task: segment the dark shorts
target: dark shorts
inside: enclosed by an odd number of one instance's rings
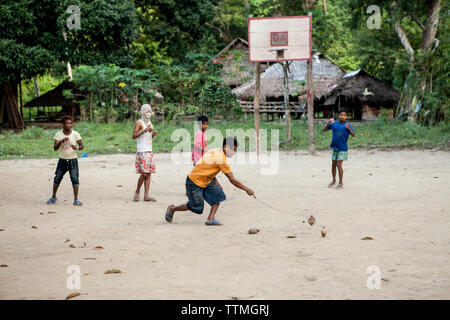
[[[216,177],[204,188],[198,186],[187,177],[186,182],[186,194],[188,198],[187,207],[193,212],[199,214],[203,214],[204,204],[205,200],[210,206],[217,204],[227,199],[221,187],[215,185]]]
[[[55,173],[54,184],[58,186],[61,182],[66,172],[69,171],[70,177],[72,184],[73,187],[78,187],[79,185],[79,171],[77,159],[62,159],[60,158],[58,162],[57,167]]]

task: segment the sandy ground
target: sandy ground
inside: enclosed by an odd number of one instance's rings
[[[281,153],[279,174],[271,176],[261,175],[257,165],[232,165],[235,175],[255,190],[256,196],[278,210],[268,208],[231,185],[224,176],[218,175],[228,199],[221,206],[217,217],[225,224],[220,227],[204,226],[205,214],[177,213],[172,224],[165,223],[163,214],[168,204],[185,202],[184,182],[191,165],[174,166],[168,154],[156,154],[157,173],[153,175],[151,194],[159,200],[155,203],[131,201],[137,177],[134,171],[134,155],[117,155],[80,158],[80,199],[85,202],[83,207],[72,206],[72,192],[69,177],[65,176],[58,195],[58,203],[52,207],[45,204],[50,194],[57,159],[0,161],[0,237],[0,263],[8,266],[0,268],[0,299],[63,299],[71,292],[81,292],[75,299],[253,299],[450,299],[450,156],[449,152],[415,151],[351,151],[345,164],[345,189],[339,190],[326,188],[330,178],[330,151],[325,151],[311,157],[303,151]],[[80,266],[82,288],[74,290],[67,289],[68,268],[72,265]],[[378,266],[381,272],[381,289],[367,289],[368,266]],[[247,230],[254,227],[262,230],[257,235],[248,235]],[[305,221],[313,213],[317,223],[311,226]],[[104,274],[108,269],[121,269],[121,274]],[[326,225],[327,235],[323,239],[319,231]],[[102,246],[104,250],[94,250],[94,246]],[[360,240],[371,236],[374,240]]]

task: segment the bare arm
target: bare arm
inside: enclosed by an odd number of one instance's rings
[[[143,131],[142,126],[142,125],[140,121],[137,121],[135,124],[134,131],[133,129],[132,139],[140,138],[139,137],[146,132],[152,131],[154,129],[149,126],[145,129]]]
[[[345,126],[347,129],[347,131],[348,129],[350,133],[354,138],[355,134],[354,131],[353,131],[349,125],[350,124],[346,124]]]
[[[54,144],[54,151],[57,151],[60,147],[62,143],[69,140],[69,138],[67,137],[61,140],[59,140],[55,139]]]
[[[77,141],[78,145],[79,145],[78,150],[82,150],[84,147],[81,139]]]
[[[225,173],[226,176],[233,185],[242,190],[246,191],[249,196],[250,194],[250,196],[254,194],[254,191],[242,184],[239,180],[235,178],[232,172],[228,172],[230,173]]]
[[[327,131],[328,129],[328,125],[334,123],[334,119],[332,117],[327,123],[324,128],[324,131]]]

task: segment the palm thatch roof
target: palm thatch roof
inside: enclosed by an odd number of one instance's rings
[[[321,53],[317,52],[313,57],[313,78],[314,88],[313,93],[315,97],[319,97],[328,91],[330,85],[334,83],[344,72],[340,67],[324,57]],[[282,64],[276,63],[267,68],[261,75],[261,101],[265,101],[269,98],[279,98],[284,96],[283,71]],[[289,90],[289,94],[293,96],[299,95],[300,99],[306,92],[306,74],[307,62],[304,60],[300,61],[293,61],[289,66],[288,74]],[[253,79],[231,91],[241,100],[252,100],[255,92],[255,80]]]
[[[84,92],[80,91],[73,82],[65,81],[53,89],[40,96],[35,98],[24,105],[24,107],[50,106],[56,106],[69,107],[78,106],[77,100],[83,99]],[[78,96],[77,98],[70,98],[64,97],[63,92],[65,90],[70,90],[73,95]]]
[[[360,69],[343,75],[320,99],[320,103],[327,105],[331,105],[334,104],[338,97],[345,97],[346,101],[360,102],[372,106],[390,108],[395,106],[399,98],[399,92],[380,80],[370,75],[363,70]]]
[[[255,65],[249,62],[248,49],[248,42],[240,38],[237,38],[232,41],[216,55],[215,59],[211,62],[222,65],[222,70],[221,75],[227,85],[234,88],[253,78],[255,73]]]

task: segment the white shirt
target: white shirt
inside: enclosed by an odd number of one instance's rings
[[[137,138],[137,151],[138,153],[145,152],[152,152],[152,132],[145,132],[144,134]],[[147,127],[145,123],[141,120],[139,120],[143,125],[144,128],[141,130],[145,130]]]
[[[81,140],[81,136],[80,135],[77,131],[73,130],[72,131],[70,135],[65,135],[65,133],[61,130],[55,134],[55,140],[60,141],[64,139],[66,138],[64,137],[69,137],[69,141],[68,142],[64,142],[60,145],[59,152],[59,158],[64,159],[73,159],[77,158],[77,154],[75,149],[74,151],[71,146],[72,145],[78,146],[77,141]]]

